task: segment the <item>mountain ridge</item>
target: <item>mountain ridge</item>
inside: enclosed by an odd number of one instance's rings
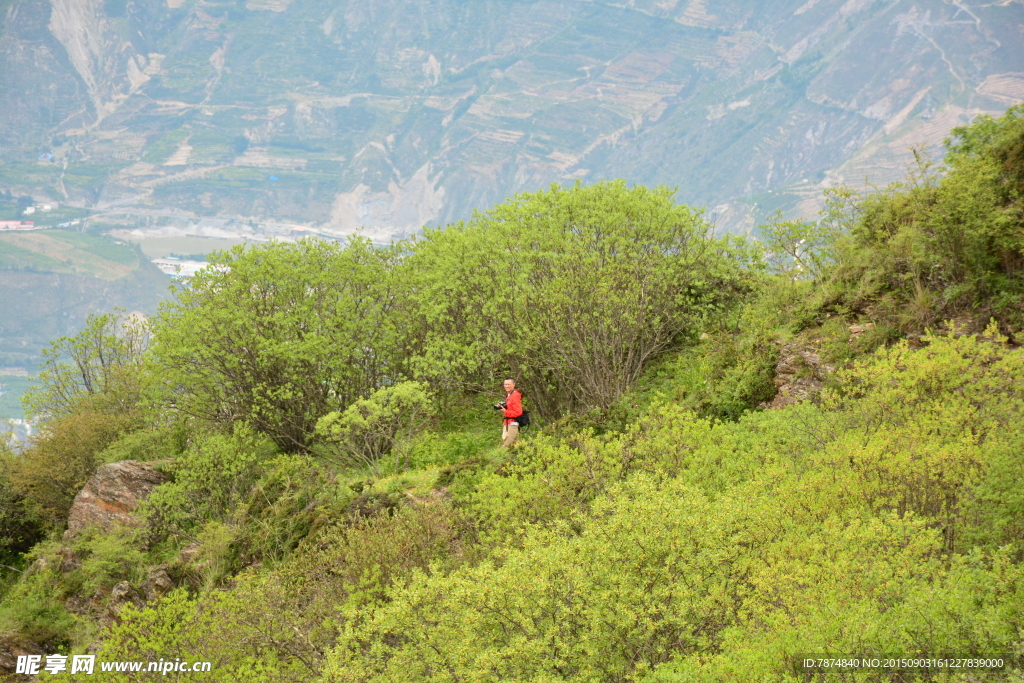
[[[369,4],[289,1],[178,0],[8,2],[0,46],[4,95],[26,105],[22,111],[0,113],[0,185],[108,213],[106,219],[142,227],[161,222],[152,211],[178,212],[182,221],[210,218],[231,222],[291,222],[341,235],[359,229],[382,242],[431,224],[451,222],[512,195],[558,183],[624,177],[641,184],[679,186],[678,200],[709,207],[715,220],[736,232],[748,231],[775,206],[796,213],[813,214],[822,187],[841,182],[884,182],[901,177],[911,144],[936,145],[950,128],[1024,98],[1024,76],[1012,65],[1024,63],[1024,10],[1013,2],[999,6],[865,0],[756,3],[738,0],[708,8],[704,2],[488,2],[465,7],[451,1],[383,0]],[[30,76],[54,94],[36,101],[13,87]],[[53,162],[34,160],[53,146]]]

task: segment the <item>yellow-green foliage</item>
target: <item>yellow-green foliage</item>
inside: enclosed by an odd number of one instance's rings
[[[1024,585],[1014,528],[979,528],[985,518],[1011,518],[1001,506],[1019,504],[1004,480],[1003,498],[975,496],[981,482],[1009,474],[1005,461],[994,471],[991,464],[1007,456],[1013,428],[1024,417],[1022,356],[999,342],[937,336],[920,352],[901,344],[851,368],[823,406],[803,405],[717,425],[667,405],[656,409],[627,433],[603,439],[587,435],[560,445],[539,443],[520,451],[494,474],[478,477],[464,504],[487,530],[515,543],[495,549],[490,560],[446,574],[420,575],[407,587],[393,592],[391,603],[367,607],[361,624],[344,633],[325,670],[327,681],[529,681],[652,680],[675,681],[782,680],[800,653],[881,653],[906,656],[952,653],[980,656],[1019,648],[1024,620]],[[989,505],[985,514],[969,512],[971,505]],[[989,543],[972,547],[973,537]]]
[[[327,652],[360,607],[380,603],[391,584],[403,585],[414,570],[424,571],[458,561],[462,548],[460,521],[448,505],[438,504],[402,510],[394,515],[360,518],[328,528],[310,538],[295,555],[272,571],[248,572],[238,577],[232,590],[214,590],[193,598],[179,590],[159,602],[154,608],[140,611],[129,609],[121,613],[121,623],[108,631],[99,656],[105,659],[203,659],[213,662],[212,677],[203,680],[308,681],[315,677]],[[128,675],[110,680],[149,680]]]
[[[671,659],[675,652],[712,646],[719,630],[729,622],[729,606],[741,590],[733,566],[744,549],[735,542],[743,514],[740,506],[724,501],[713,502],[698,491],[673,483],[660,488],[647,479],[638,479],[597,504],[581,536],[566,527],[533,534],[523,549],[496,553],[495,559],[443,576],[420,575],[390,604],[381,609],[364,625],[345,634],[327,666],[325,681],[447,681],[465,678],[472,680],[620,680],[642,667]]]
[[[85,330],[73,337],[59,338],[43,351],[44,362],[35,387],[24,397],[26,412],[42,421],[41,428],[21,455],[9,460],[9,480],[35,512],[52,527],[62,526],[75,496],[100,464],[110,461],[104,451],[141,427],[139,404],[144,386],[144,355],[149,343],[148,323],[141,319],[110,315],[89,316]],[[111,455],[125,452],[115,448]]]
[[[1024,324],[1024,309],[1020,304],[1024,286],[1024,243],[1021,212],[1023,192],[1020,151],[1024,137],[1024,107],[1017,105],[1000,118],[981,117],[970,126],[953,129],[942,174],[933,173],[926,160],[907,182],[894,184],[882,191],[862,198],[855,208],[851,235],[838,243],[837,266],[826,283],[836,304],[882,317],[905,330],[918,330],[945,317],[970,312],[995,315],[1003,325],[1019,330]]]
[[[155,350],[164,377],[172,384],[178,411],[227,426],[238,420],[246,421],[274,440],[282,450],[307,450],[317,421],[329,411],[342,409],[381,386],[386,379],[403,374],[404,345],[396,339],[400,325],[408,325],[392,314],[396,292],[396,249],[376,249],[368,240],[352,239],[344,246],[321,240],[303,240],[295,244],[276,243],[249,249],[243,246],[211,255],[213,267],[202,270],[163,312],[158,323]]]
[[[1006,350],[1002,344],[963,337],[932,338],[929,347],[915,352],[904,343],[879,351],[873,359],[843,373],[843,396],[837,392],[828,398],[825,406],[835,408],[846,432],[828,449],[828,460],[848,462],[862,494],[876,510],[894,510],[901,515],[912,513],[933,519],[942,528],[948,549],[962,548],[957,536],[966,522],[964,504],[972,499],[977,485],[988,475],[996,455],[1004,457],[1018,445],[1021,437],[1015,431],[1024,413],[1024,355]]]
[[[18,634],[54,650],[77,644],[86,644],[95,639],[98,631],[97,619],[106,610],[111,587],[123,581],[128,581],[138,586],[144,578],[149,560],[135,530],[86,528],[65,546],[53,541],[40,542],[25,557],[25,567],[18,582],[4,595],[0,608],[0,631]],[[73,601],[75,614],[68,610]]]
[[[238,552],[245,564],[260,562],[274,564],[283,560],[308,536],[333,523],[340,517],[356,494],[353,490],[340,484],[336,477],[304,455],[279,455],[265,463],[263,475],[250,489],[238,516]]]
[[[27,502],[25,495],[17,490],[11,481],[11,473],[17,457],[7,449],[5,444],[0,444],[0,564],[10,565],[16,563],[18,555],[28,550],[41,537],[39,521]],[[4,586],[12,577],[6,576],[0,579],[0,587]],[[9,574],[18,572],[16,568],[7,570]]]
[[[55,648],[67,646],[71,640],[71,634],[78,622],[62,603],[63,594],[59,560],[51,553],[48,557],[38,545],[33,558],[47,557],[47,565],[38,565],[27,571],[5,596],[0,606],[0,628],[5,632],[18,634],[39,644]],[[53,551],[52,546],[44,550]]]
[[[102,592],[115,584],[126,580],[138,585],[144,578],[142,571],[145,565],[146,558],[138,543],[127,530],[116,530],[108,533],[97,529],[88,529],[75,539],[71,549],[75,556],[77,566],[65,582],[67,588],[81,595],[91,597]]]
[[[28,448],[10,461],[10,480],[13,486],[23,494],[27,502],[50,526],[60,527],[66,519],[74,498],[103,461],[100,454],[133,426],[132,416],[113,414],[84,403],[73,411],[49,422],[43,431],[32,439]]]
[[[581,409],[609,407],[634,383],[649,362],[686,339],[692,339],[705,318],[728,306],[749,287],[757,269],[753,251],[736,240],[713,237],[711,227],[696,210],[672,202],[670,188],[628,187],[623,180],[522,194],[467,222],[427,231],[411,245],[407,268],[413,304],[421,314],[408,339],[417,351],[413,363],[418,374],[446,393],[454,388],[481,388],[481,382],[502,380],[498,373],[512,373],[538,412],[551,419]]]
[[[214,435],[182,454],[175,462],[171,472],[174,480],[157,488],[146,502],[144,511],[155,534],[165,533],[188,534],[189,530],[208,520],[224,521],[234,513],[260,475],[260,465],[274,454],[275,448],[269,441],[258,436],[244,425],[238,425],[233,436]]]
[[[14,568],[30,565],[0,603],[0,627],[67,650],[93,644],[108,590],[119,580],[138,584],[161,563],[180,589],[140,610],[124,608],[98,642],[103,660],[206,659],[215,665],[207,680],[659,683],[806,680],[797,663],[801,656],[1012,656],[1006,671],[939,679],[1024,681],[1024,353],[998,335],[1012,325],[1024,291],[1019,223],[1024,171],[1020,109],[1004,117],[957,131],[943,178],[925,173],[866,201],[838,191],[818,224],[777,224],[767,231],[777,275],[764,278],[746,248],[709,238],[699,213],[672,205],[668,192],[610,183],[525,195],[468,223],[381,251],[358,239],[343,248],[309,241],[226,253],[164,315],[157,339],[166,374],[146,375],[144,363],[92,396],[68,368],[49,374],[50,430],[19,467],[13,454],[0,524],[25,518],[22,499],[49,513],[54,524],[89,467],[111,457],[175,457],[162,465],[173,476],[146,503],[147,534],[89,533],[67,548],[44,543]],[[816,401],[758,413],[773,393],[779,345],[812,345],[837,369]],[[501,450],[489,393],[507,373],[521,374],[528,402],[550,424]],[[999,314],[982,336],[928,334],[894,344],[897,335],[968,310]],[[933,680],[920,672],[876,673],[820,680]],[[419,434],[419,410],[437,413],[433,431]],[[877,323],[854,335],[851,312]],[[121,343],[104,332],[100,347]]]
[[[331,458],[343,465],[368,467],[377,477],[381,475],[381,460],[390,453],[395,453],[395,470],[408,465],[408,453],[414,438],[428,423],[434,411],[433,399],[424,383],[408,381],[378,389],[368,397],[356,400],[342,412],[334,411],[320,418],[317,424],[317,433],[323,436],[333,447],[330,451]]]

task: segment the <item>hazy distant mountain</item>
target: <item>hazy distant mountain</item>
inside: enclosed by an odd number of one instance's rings
[[[936,141],[977,111],[998,112],[1024,98],[1024,6],[1019,2],[912,0],[659,0],[514,2],[503,0],[2,0],[3,33],[0,39],[0,189],[108,212],[93,219],[155,225],[184,216],[236,221],[239,226],[265,221],[346,232],[363,225],[380,238],[467,216],[514,193],[564,181],[622,177],[638,183],[679,185],[680,200],[718,208],[719,220],[737,230],[753,224],[753,212],[814,205],[822,184],[840,179],[886,181],[902,171],[907,146]]]

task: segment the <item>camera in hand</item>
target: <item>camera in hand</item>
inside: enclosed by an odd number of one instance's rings
[[[505,410],[507,406],[506,402],[501,402],[499,403],[494,405],[493,408],[495,410]]]

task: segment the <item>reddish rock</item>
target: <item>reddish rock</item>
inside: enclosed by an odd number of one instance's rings
[[[133,514],[156,486],[169,481],[167,476],[146,463],[128,460],[101,466],[75,498],[70,513],[67,530],[64,536],[65,541],[69,540],[88,526],[98,526],[105,529],[111,529],[118,525],[132,525],[138,523]]]

